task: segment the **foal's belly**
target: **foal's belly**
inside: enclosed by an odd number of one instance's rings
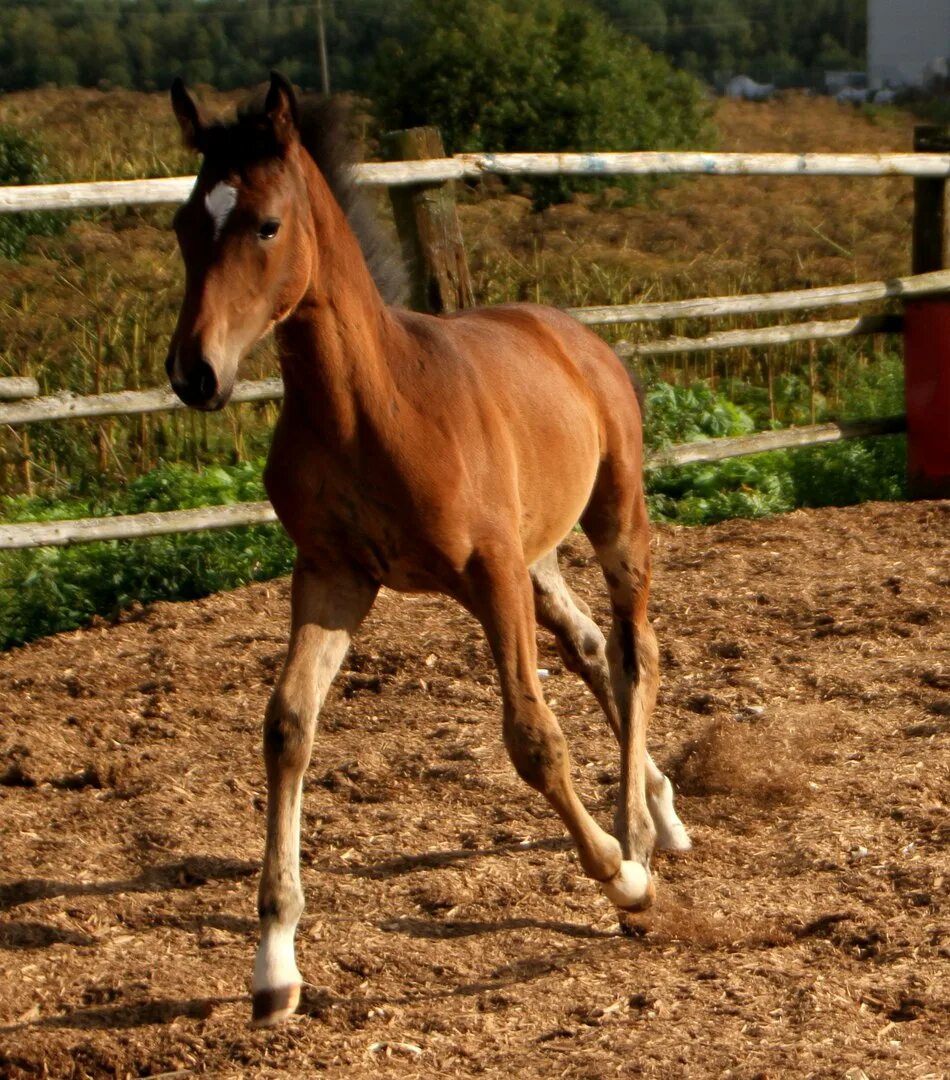
[[[341,492],[329,477],[315,490],[303,486],[271,492],[271,498],[279,518],[304,560],[316,567],[329,567],[341,563],[357,567],[370,579],[397,591],[455,593],[471,551],[464,520],[454,529],[450,520],[436,529],[424,527],[411,507],[366,497],[366,491],[355,488]]]
[[[557,432],[545,431],[546,438],[537,443],[541,450],[520,465],[518,493],[521,541],[526,561],[530,564],[553,549],[579,521],[592,493],[600,464],[600,445],[596,424],[585,408],[577,407],[563,421]]]

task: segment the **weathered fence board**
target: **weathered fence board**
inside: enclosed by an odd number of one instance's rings
[[[740,437],[715,439],[677,445],[651,455],[646,465],[646,469],[652,469],[698,463],[707,463],[776,450],[817,446],[849,439],[873,437],[903,433],[906,429],[906,418],[901,416],[856,421],[834,422],[759,433]]]
[[[548,153],[463,154],[452,157],[407,162],[367,163],[356,167],[359,182],[390,187],[464,179],[477,179],[484,174],[542,176],[561,175],[606,177],[614,175],[803,176],[950,178],[950,154],[756,154],[691,152],[614,152],[610,153]],[[183,202],[191,191],[195,177],[0,187],[0,212],[15,212]]]
[[[35,379],[28,377],[15,377],[0,377],[0,401],[15,401],[27,398],[34,398],[39,392],[39,385]]]
[[[66,419],[83,419],[182,410],[187,408],[171,389],[150,389],[139,391],[124,391],[99,395],[79,396],[65,393],[11,404],[0,404],[0,424],[15,426],[36,422]],[[241,381],[236,384],[231,400],[236,403],[274,401],[283,398],[283,384],[279,377],[256,381]]]
[[[622,342],[614,346],[616,352],[622,357],[639,357],[667,355],[682,352],[698,352],[722,350],[740,347],[760,347],[780,345],[803,341],[828,340],[887,333],[900,333],[903,328],[903,317],[898,315],[883,315],[828,322],[812,322],[745,330],[722,331],[700,338],[668,338],[657,341],[640,343]]]
[[[0,212],[23,212],[39,210],[61,210],[133,205],[180,203],[186,200],[193,186],[195,176],[169,178],[34,185],[0,187]]]
[[[485,153],[456,155],[454,160],[463,162],[471,174],[608,176],[612,175],[807,176],[875,177],[892,176],[927,177],[950,177],[950,153],[923,155],[908,153],[874,154],[697,152],[693,151],[649,152],[576,153]]]
[[[786,312],[838,306],[849,306],[884,299],[903,299],[950,292],[950,271],[940,271],[882,281],[759,294],[702,298],[678,301],[565,309],[584,324],[597,325],[654,322],[677,319]]]
[[[0,525],[0,549],[13,549],[49,546],[62,546],[97,541],[133,539],[161,535],[264,524],[276,521],[276,516],[269,502],[255,502],[195,509],[65,521]]]

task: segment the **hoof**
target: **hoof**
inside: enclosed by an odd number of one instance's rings
[[[638,912],[651,907],[655,899],[655,887],[648,869],[638,862],[624,859],[617,874],[609,880],[600,883],[603,892],[612,903],[623,912]]]
[[[620,935],[630,938],[642,938],[646,936],[648,932],[648,923],[639,918],[636,914],[624,911],[618,911],[618,927]]]
[[[300,1001],[300,984],[295,984],[278,988],[258,991],[253,994],[252,1017],[252,1026],[256,1028],[270,1027],[282,1022],[295,1013]]]
[[[657,848],[665,851],[684,852],[692,849],[692,842],[685,828],[681,822],[678,821],[670,826],[658,828],[656,843]]]

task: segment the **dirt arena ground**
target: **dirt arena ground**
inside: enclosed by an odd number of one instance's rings
[[[581,874],[547,805],[516,779],[500,748],[498,694],[482,636],[468,615],[440,598],[382,595],[329,698],[308,782],[303,837],[306,911],[298,944],[307,987],[300,1015],[279,1030],[252,1032],[247,984],[256,940],[255,887],[263,838],[260,716],[285,650],[288,585],[277,581],[191,604],[157,604],[123,622],[46,640],[0,657],[0,1077],[307,1076],[732,1077],[938,1078],[950,1075],[950,924],[947,920],[950,768],[949,503],[799,512],[778,519],[656,531],[653,615],[663,648],[663,689],[650,743],[673,777],[696,847],[690,855],[658,855],[659,899],[636,937],[620,937],[610,905]],[[570,739],[579,789],[601,820],[608,821],[617,778],[616,754],[594,703],[544,638],[540,663],[550,671],[545,690]],[[604,595],[585,540],[576,536],[562,553],[568,579],[604,618]]]

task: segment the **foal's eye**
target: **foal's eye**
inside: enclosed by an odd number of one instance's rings
[[[258,231],[259,238],[263,240],[269,240],[274,238],[278,233],[280,226],[280,222],[275,219],[269,219],[262,223]]]

